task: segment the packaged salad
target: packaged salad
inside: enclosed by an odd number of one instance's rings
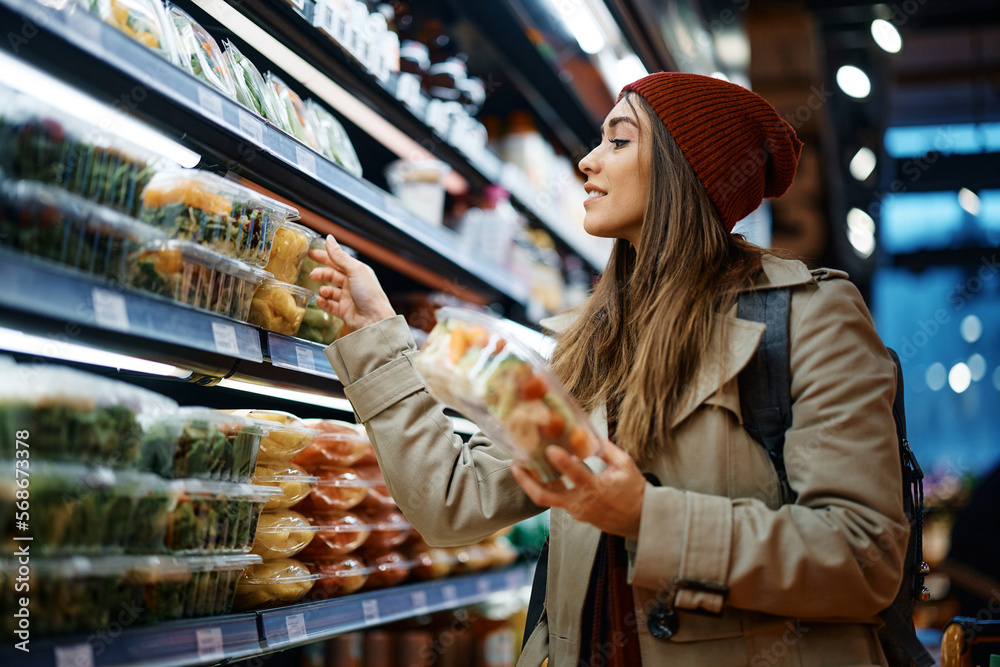
[[[193,574],[190,589],[185,601],[184,618],[190,618],[226,614],[232,611],[237,583],[246,568],[255,566],[261,563],[260,557],[254,554],[179,557],[173,560],[190,568]]]
[[[295,209],[224,178],[208,172],[196,170],[171,170],[157,173],[147,185],[142,194],[142,209],[139,216],[141,220],[164,230],[171,238],[193,242],[257,267],[264,267],[268,262],[275,231],[283,222],[299,218]]]
[[[141,468],[168,478],[191,478],[230,482],[248,482],[256,467],[260,441],[267,432],[265,423],[201,407],[184,407],[150,425],[142,447]]]
[[[268,87],[272,89],[281,107],[281,119],[277,124],[282,129],[303,143],[320,152],[321,148],[311,123],[303,100],[278,77],[271,72],[267,72],[266,79]]]
[[[151,49],[170,62],[180,65],[182,61],[176,39],[164,6],[159,0],[79,0],[88,10],[127,35]]]
[[[478,312],[454,308],[443,308],[437,311],[438,322],[425,345],[415,357],[414,365],[423,376],[429,391],[439,400],[455,408],[477,424],[492,441],[523,463],[544,482],[553,482],[560,477],[544,455],[546,445],[557,445],[583,459],[598,452],[602,442],[593,429],[587,417],[550,371],[540,356],[522,342],[497,318]]]
[[[232,99],[236,99],[236,90],[232,75],[222,52],[214,38],[186,12],[171,4],[168,11],[171,22],[176,32],[180,58],[184,69]]]
[[[272,122],[281,127],[282,109],[272,88],[267,84],[257,68],[253,65],[231,41],[225,40],[223,44],[225,49],[224,56],[232,75],[236,93],[236,100],[241,104],[261,117]]]
[[[112,209],[96,204],[55,186],[32,181],[8,180],[0,182],[0,244],[11,246],[26,253],[54,261],[118,283],[127,275],[126,257],[145,244],[165,239],[163,232]]]
[[[258,519],[268,499],[281,491],[273,487],[260,487],[247,484],[238,484],[191,479],[186,479],[173,482],[177,490],[177,502],[170,514],[165,542],[166,550],[174,554],[206,554],[249,552],[254,540]]]
[[[0,161],[0,168],[7,177],[36,181],[54,185],[92,201],[132,215],[139,213],[143,189],[158,169],[176,166],[171,160],[91,124],[61,112],[38,100],[0,87]]]
[[[253,296],[247,321],[250,323],[276,333],[293,336],[297,333],[302,323],[307,302],[315,296],[310,291],[292,284],[271,280],[267,280],[258,287]]]
[[[293,559],[279,559],[265,562],[246,569],[237,584],[234,606],[235,611],[243,611],[267,608],[295,603],[307,594],[321,575],[311,573],[301,562]]]
[[[276,229],[268,262],[264,269],[272,274],[276,280],[288,283],[295,283],[304,260],[310,248],[311,241],[320,237],[318,233],[300,224],[288,221],[280,224]]]
[[[257,554],[265,560],[293,557],[305,548],[321,528],[312,524],[301,514],[291,510],[284,509],[264,512],[260,517],[251,553]]]
[[[230,258],[192,242],[175,240],[148,244],[128,257],[127,284],[134,288],[162,296],[174,301],[202,310],[244,321],[248,316],[251,299],[258,286],[271,276],[267,272]]]
[[[270,466],[287,463],[307,446],[318,432],[317,430],[307,427],[303,421],[291,413],[273,410],[233,410],[225,412],[239,416],[266,422],[263,426],[267,432],[261,439],[257,464]]]
[[[0,385],[0,459],[14,460],[20,447],[15,438],[17,431],[29,432],[32,461],[65,461],[107,466],[118,469],[136,468],[139,460],[144,426],[177,409],[177,404],[171,399],[133,385],[69,368],[47,364],[18,364],[4,370],[5,382]]]
[[[343,127],[335,117],[318,103],[310,99],[305,102],[307,116],[316,134],[321,153],[335,162],[357,178],[362,178],[362,168],[352,144]]]

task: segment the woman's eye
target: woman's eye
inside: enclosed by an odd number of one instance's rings
[[[616,148],[621,148],[629,143],[629,140],[621,139],[610,139],[609,141],[614,144]]]

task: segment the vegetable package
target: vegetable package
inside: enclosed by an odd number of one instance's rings
[[[267,432],[265,423],[205,408],[195,407],[184,407],[158,421],[150,427],[142,447],[141,468],[168,478],[189,478],[231,482],[248,482],[256,467],[260,441]]]
[[[32,181],[7,180],[0,183],[0,244],[8,245],[29,254],[45,258],[111,281],[120,282],[127,276],[127,257],[145,244],[165,239],[163,232],[107,207],[96,204],[55,186]]]
[[[0,387],[0,459],[15,460],[18,448],[15,436],[18,431],[29,431],[32,461],[66,461],[108,466],[118,469],[134,468],[138,464],[143,436],[143,426],[177,409],[177,404],[168,398],[136,386],[68,368],[50,365],[18,364],[4,370],[6,380]]]
[[[250,485],[198,480],[180,480],[173,483],[179,488],[176,505],[170,513],[165,543],[168,552],[176,554],[207,554],[248,552],[253,542],[259,517],[268,498],[281,491],[272,487],[259,487]]]
[[[7,177],[37,181],[54,185],[92,201],[135,216],[141,207],[141,193],[154,174],[160,169],[176,165],[171,160],[98,127],[63,113],[38,100],[0,87],[0,163],[0,167]]]
[[[226,614],[232,612],[237,583],[245,570],[261,563],[260,557],[253,554],[239,554],[237,555],[224,555],[177,558],[173,559],[190,567],[193,572],[191,588],[185,600],[184,617],[188,618]]]
[[[547,445],[562,447],[582,459],[598,452],[601,442],[586,416],[533,349],[524,344],[498,319],[482,313],[454,308],[442,308],[437,312],[438,322],[413,363],[423,376],[429,391],[438,399],[461,412],[478,425],[491,440],[534,473],[544,482],[554,482],[559,476],[544,454]]]
[[[180,58],[185,69],[198,78],[212,86],[231,99],[236,99],[236,90],[233,78],[222,51],[212,36],[188,14],[174,5],[170,5],[168,12],[177,37]]]
[[[257,287],[271,276],[266,272],[192,242],[171,240],[148,245],[129,256],[127,284],[137,289],[159,295],[191,307],[245,321],[248,315],[251,299]]]
[[[165,8],[159,0],[80,0],[81,4],[104,21],[151,49],[170,62],[178,65],[182,62],[174,31],[171,27]]]
[[[283,112],[273,89],[267,84],[257,68],[242,53],[230,40],[223,41],[225,58],[233,77],[238,102],[261,117],[274,123],[281,127]]]
[[[315,101],[310,99],[305,102],[306,111],[319,143],[321,152],[357,178],[362,178],[362,167],[352,144],[343,127],[335,117]]]
[[[267,72],[266,79],[268,85],[274,92],[282,111],[278,126],[286,132],[317,151],[322,150],[311,123],[303,100],[283,81],[271,72]]]

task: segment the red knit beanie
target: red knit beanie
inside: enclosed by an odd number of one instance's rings
[[[793,182],[802,145],[791,125],[781,117],[771,105],[758,95],[738,85],[711,77],[687,73],[659,72],[645,77],[625,86],[619,96],[619,101],[627,90],[633,91],[645,99],[662,121],[692,167],[719,213],[727,231],[731,232],[735,224],[758,207],[764,197],[780,197]]]

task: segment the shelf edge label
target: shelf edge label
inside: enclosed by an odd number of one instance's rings
[[[105,328],[128,332],[130,327],[125,296],[105,289],[94,287],[91,292],[95,320],[98,325]]]
[[[214,661],[224,658],[222,630],[218,627],[210,627],[196,630],[196,640],[199,660]]]
[[[425,611],[428,605],[426,591],[421,590],[411,592],[411,604],[414,612],[420,612]]]
[[[452,602],[458,599],[457,589],[456,586],[452,584],[447,584],[442,587],[442,596],[445,601]]]
[[[94,667],[94,656],[92,646],[88,643],[63,646],[56,646],[54,649],[55,663],[56,667]]]
[[[303,612],[286,616],[285,619],[289,640],[294,641],[306,639],[308,635]]]
[[[380,620],[380,617],[377,599],[371,599],[362,601],[362,608],[365,624],[376,623]]]
[[[308,149],[302,146],[296,144],[295,148],[296,160],[297,165],[301,171],[315,177],[317,176],[317,167],[315,157]]]
[[[224,120],[222,102],[219,96],[211,90],[207,89],[203,84],[197,87],[197,94],[199,107],[209,116],[216,121],[220,121]]]
[[[483,594],[487,594],[491,592],[491,586],[489,581],[486,577],[482,577],[477,580],[477,589],[478,593]]]
[[[212,331],[216,349],[218,353],[231,356],[239,356],[239,346],[237,340],[235,328],[231,325],[218,322],[211,322]]]
[[[303,346],[297,345],[295,347],[297,363],[300,369],[312,372],[316,370],[312,349]]]
[[[257,118],[248,112],[239,109],[238,116],[240,130],[250,137],[256,143],[258,147],[264,147],[262,121]]]

